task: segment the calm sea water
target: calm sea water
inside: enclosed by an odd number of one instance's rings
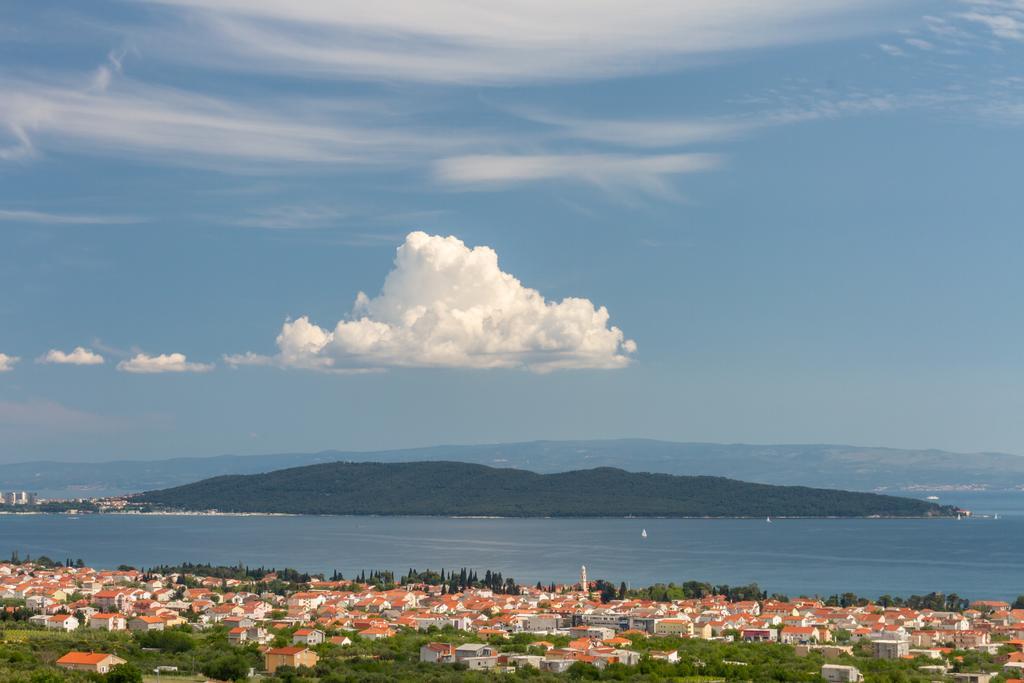
[[[512,519],[465,519],[398,517],[264,517],[124,516],[0,515],[0,557],[13,550],[56,558],[83,558],[90,566],[113,567],[122,563],[141,566],[188,561],[299,568],[306,571],[329,572],[336,568],[350,576],[363,569],[453,568],[498,569],[522,582],[569,581],[585,563],[591,576],[638,585],[692,579],[737,585],[755,581],[770,592],[825,595],[849,590],[870,597],[944,591],[977,598],[1008,599],[1024,592],[1024,495],[968,496],[962,494],[943,499],[985,513],[998,513],[1001,519],[939,520],[759,520]]]

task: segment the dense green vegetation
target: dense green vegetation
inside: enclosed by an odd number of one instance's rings
[[[840,595],[831,595],[825,601],[825,605],[844,607],[866,605],[870,602],[875,602],[884,607],[906,607],[917,610],[954,611],[959,612],[967,609],[970,605],[970,600],[955,593],[948,594],[935,592],[924,595],[912,595],[906,598],[885,594],[880,596],[875,600],[870,600],[852,593],[844,593]]]
[[[152,671],[157,667],[176,667],[180,673],[204,673],[212,678],[229,681],[236,676],[221,678],[215,674],[225,672],[228,663],[245,663],[239,678],[251,667],[261,668],[263,659],[254,646],[234,647],[228,644],[225,628],[215,628],[196,634],[186,627],[160,632],[140,634],[116,633],[86,629],[65,633],[44,630],[23,624],[0,626],[0,681],[7,683],[74,683],[98,681],[105,683],[120,683],[142,680],[135,675]],[[114,654],[128,661],[128,665],[104,677],[59,669],[53,663],[70,650],[103,652]]]
[[[314,578],[324,579],[323,575],[313,575],[290,568],[267,568],[262,566],[257,568],[247,566],[241,563],[235,566],[215,566],[208,563],[198,563],[184,562],[177,565],[157,565],[148,569],[146,573],[161,575],[177,574],[240,580],[245,581],[259,581],[272,574],[276,576],[279,581],[302,584],[310,582]]]
[[[953,510],[915,499],[834,490],[754,484],[718,477],[695,477],[626,472],[612,467],[544,475],[526,471],[452,462],[385,463],[352,463],[338,462],[279,470],[265,474],[220,476],[183,486],[140,494],[135,500],[148,505],[180,509],[307,514],[461,515],[528,516],[630,516],[719,517],[742,516],[916,516],[950,514]]]
[[[443,592],[453,593],[461,592],[471,588],[487,588],[498,594],[519,594],[520,588],[512,577],[504,578],[500,571],[485,570],[482,576],[478,571],[463,567],[459,570],[446,571],[443,567],[440,571],[429,570],[419,571],[411,568],[403,575],[398,578],[392,570],[363,571],[351,579],[354,583],[352,590],[361,590],[363,585],[369,585],[378,590],[389,590],[398,586],[404,586],[408,584],[423,584],[443,587]],[[336,570],[331,577],[331,581],[345,581],[344,576]]]
[[[438,665],[419,663],[419,648],[431,640],[452,643],[481,642],[477,635],[448,629],[422,632],[404,630],[392,639],[371,641],[347,633],[354,643],[348,646],[322,645],[314,647],[321,659],[315,668],[296,671],[286,668],[263,680],[274,683],[320,683],[410,681],[474,681],[517,680],[552,681],[605,680],[658,681],[755,681],[820,682],[820,667],[825,661],[818,653],[798,658],[792,646],[631,636],[631,649],[640,652],[678,650],[680,662],[670,663],[645,657],[637,668],[612,665],[602,672],[588,664],[576,664],[567,674],[555,675],[524,667],[514,674],[470,672],[460,665]],[[157,667],[177,667],[179,674],[201,673],[219,680],[244,680],[249,667],[261,667],[262,659],[254,646],[230,647],[223,627],[199,633],[181,628],[162,634],[111,633],[83,630],[68,635],[24,628],[17,630],[0,630],[0,680],[11,683],[138,683],[140,672],[150,672]],[[934,678],[915,669],[926,660],[871,660],[867,645],[856,645],[853,656],[844,655],[834,662],[856,666],[865,674],[865,683],[924,683]],[[125,667],[105,677],[61,671],[51,664],[70,649],[111,652],[129,661]],[[542,653],[530,644],[541,639],[562,647],[570,640],[567,636],[517,634],[507,639],[494,638],[491,642],[504,652]],[[991,655],[973,652],[954,652],[955,671],[997,671],[999,667]],[[291,628],[275,632],[275,646],[290,642]],[[167,681],[196,680],[164,676]],[[329,629],[331,635],[342,633]]]
[[[73,511],[92,513],[98,512],[99,508],[94,502],[86,500],[56,500],[28,505],[16,505],[0,504],[0,512],[11,514],[38,513],[62,513]]]
[[[85,567],[84,561],[80,558],[73,561],[70,557],[61,562],[44,555],[33,558],[29,553],[22,557],[18,551],[13,550],[6,562],[16,565],[29,564],[48,568],[71,567]]]
[[[770,597],[766,591],[762,591],[756,583],[743,586],[730,586],[726,584],[715,585],[705,582],[692,580],[681,583],[657,584],[647,587],[625,591],[623,597],[638,598],[662,602],[698,598],[714,595],[724,595],[731,601],[753,600],[758,601]],[[772,598],[788,601],[788,596],[775,594]]]

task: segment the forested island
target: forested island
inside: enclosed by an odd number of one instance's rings
[[[609,467],[550,474],[456,462],[441,461],[400,463],[334,462],[279,470],[261,474],[220,476],[177,487],[134,495],[133,502],[148,509],[211,510],[230,512],[338,515],[397,515],[559,517],[633,516],[647,517],[918,517],[954,515],[955,508],[915,499],[867,493],[803,487],[756,484],[720,477],[634,473]]]

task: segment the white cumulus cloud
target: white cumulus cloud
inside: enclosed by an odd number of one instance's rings
[[[47,354],[40,359],[41,362],[53,364],[88,365],[99,365],[104,363],[104,359],[101,355],[83,347],[79,346],[73,349],[70,353],[55,349],[49,350]]]
[[[349,319],[338,322],[333,329],[323,329],[305,316],[285,322],[277,338],[278,354],[272,357],[249,353],[224,358],[231,365],[275,365],[330,371],[391,367],[526,368],[539,373],[564,368],[620,368],[626,366],[637,347],[618,327],[609,325],[609,312],[586,299],[571,297],[558,302],[546,300],[538,291],[523,286],[514,276],[501,270],[496,252],[487,246],[468,247],[454,236],[442,237],[414,231],[397,250],[394,269],[387,275],[381,293],[372,299],[360,291]]]
[[[117,369],[121,371],[139,374],[174,373],[191,372],[206,372],[213,369],[215,365],[193,362],[189,362],[184,354],[179,353],[163,354],[152,356],[138,352],[135,356],[118,364]]]
[[[12,370],[14,365],[20,360],[18,357],[13,356],[2,353],[0,353],[0,372],[6,372]]]

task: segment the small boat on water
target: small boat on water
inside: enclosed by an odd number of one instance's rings
[[[769,523],[773,523],[769,515],[767,518],[766,516],[766,522]]]
[[[994,520],[999,520],[999,516],[997,512],[993,517]]]
[[[643,529],[641,534],[642,538],[647,538],[648,535],[646,529]]]

